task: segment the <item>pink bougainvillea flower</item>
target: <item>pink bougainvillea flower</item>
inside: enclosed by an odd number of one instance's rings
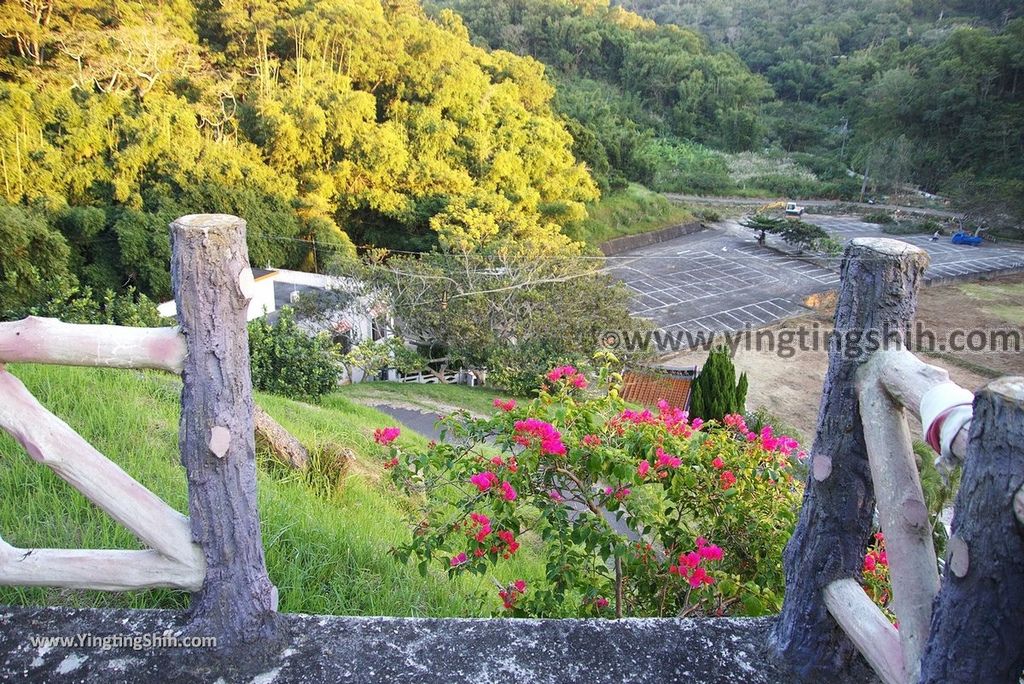
[[[451,558],[450,563],[451,567],[456,567],[463,564],[467,562],[468,560],[467,554],[464,552],[462,552],[457,555]]]
[[[501,484],[501,488],[503,493],[503,498],[508,501],[514,501],[517,497],[517,493],[513,486],[507,481],[503,481]]]
[[[696,567],[693,571],[688,580],[691,587],[696,588],[700,586],[704,581],[706,579],[710,579],[706,571],[703,567]]]
[[[730,489],[736,482],[736,478],[734,474],[730,471],[726,470],[721,474],[720,479],[721,488],[724,490]]]
[[[717,561],[722,559],[723,555],[723,550],[719,547],[715,545],[707,545],[699,548],[699,555],[704,559],[711,561]]]
[[[561,439],[561,433],[551,424],[536,418],[516,421],[514,428],[516,433],[514,438],[517,443],[528,447],[532,445],[535,440],[539,442],[539,448],[542,454],[555,455],[565,455],[567,450]]]
[[[594,603],[596,607],[600,610],[607,608],[609,604],[609,602],[606,598],[602,597],[597,597]]]
[[[400,434],[400,428],[396,427],[388,427],[384,428],[379,428],[374,431],[374,441],[381,445],[387,445],[393,442]]]
[[[493,472],[485,471],[472,476],[469,481],[477,487],[480,492],[484,492],[491,487],[497,484],[499,480]]]
[[[483,543],[487,536],[489,536],[492,530],[490,520],[486,515],[477,513],[472,513],[470,517],[474,524],[474,527],[480,527],[473,535],[474,539],[479,543]]]
[[[505,412],[509,412],[515,409],[517,404],[514,399],[503,400],[496,397],[493,401],[493,405],[498,408]]]
[[[508,559],[517,551],[520,545],[516,540],[514,534],[508,530],[499,530],[498,535],[499,539],[505,544],[506,548],[502,555],[503,558]]]
[[[513,586],[517,592],[521,593],[525,593],[527,585],[525,581],[521,579],[518,579],[513,582]]]
[[[725,461],[720,457],[716,457],[712,462],[713,468],[720,470],[725,467]]]
[[[658,447],[656,450],[657,462],[657,468],[678,468],[681,466],[682,462],[680,458],[665,452],[662,448]]]
[[[564,502],[564,497],[555,489],[550,490],[548,495],[553,501],[560,502]]]
[[[587,434],[582,439],[582,444],[588,447],[595,447],[601,445],[602,441],[597,435]]]
[[[573,366],[567,365],[554,368],[547,373],[547,379],[551,382],[557,382],[560,380],[565,379],[569,384],[578,389],[584,389],[589,385],[584,375]]]
[[[650,467],[649,462],[645,459],[638,464],[637,472],[640,477],[644,477],[648,474]]]

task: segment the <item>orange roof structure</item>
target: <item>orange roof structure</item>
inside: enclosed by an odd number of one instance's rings
[[[696,368],[683,368],[642,367],[635,369],[627,369],[623,375],[623,398],[627,401],[646,406],[656,406],[660,400],[665,400],[670,406],[686,410],[689,404],[692,383],[696,373]]]

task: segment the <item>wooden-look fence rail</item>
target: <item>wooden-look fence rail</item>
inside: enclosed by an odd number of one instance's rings
[[[43,586],[118,591],[166,586],[193,591],[191,632],[217,636],[223,646],[250,641],[275,631],[277,595],[267,576],[256,505],[253,407],[245,313],[255,285],[248,261],[244,220],[226,215],[184,216],[171,224],[172,280],[179,324],[178,328],[144,329],[104,325],[76,325],[39,317],[0,324],[0,427],[10,433],[36,461],[48,467],[139,538],[147,550],[20,549],[0,540],[0,585]],[[45,409],[2,364],[13,362],[166,370],[183,376],[180,434],[181,458],[187,474],[190,518],[180,514],[96,450],[62,420]]]
[[[924,250],[891,239],[856,239],[845,252],[830,360],[800,520],[785,553],[787,596],[773,635],[776,649],[803,681],[825,681],[846,667],[856,648],[886,684],[917,682],[1018,682],[1024,661],[1024,378],[1006,378],[990,383],[974,397],[974,411],[956,405],[971,394],[951,383],[945,370],[924,363],[902,347],[902,334],[914,313],[918,288],[928,259]],[[943,577],[940,586],[931,526],[913,450],[905,409],[926,420],[925,431],[946,462],[965,462]],[[859,582],[875,511],[886,541],[897,629],[867,595]],[[922,405],[938,399],[951,405],[923,416]]]

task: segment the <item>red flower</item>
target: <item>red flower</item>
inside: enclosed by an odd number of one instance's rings
[[[720,470],[725,467],[725,463],[721,457],[716,457],[712,462],[713,467]]]
[[[728,490],[734,485],[736,481],[736,477],[732,472],[727,470],[722,473],[720,477],[721,488],[724,490]]]

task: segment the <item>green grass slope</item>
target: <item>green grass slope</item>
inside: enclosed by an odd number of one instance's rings
[[[694,220],[693,214],[685,207],[671,202],[659,193],[650,190],[641,185],[633,183],[626,188],[608,193],[597,202],[588,207],[589,218],[574,226],[567,227],[566,232],[571,238],[595,247],[608,240],[618,237],[658,230]]]
[[[352,450],[354,458],[337,481],[337,472],[315,452],[311,476],[288,470],[262,459],[258,485],[263,534],[271,580],[279,587],[281,611],[332,614],[421,616],[484,616],[499,605],[490,577],[464,577],[452,583],[437,565],[423,578],[413,564],[401,564],[388,552],[408,536],[410,502],[381,477],[383,454],[371,439],[374,428],[394,423],[388,416],[339,396],[332,396],[320,407],[272,396],[257,394],[257,401],[308,446],[329,443]],[[8,368],[50,409],[123,469],[178,510],[187,511],[186,483],[177,448],[180,380],[162,373],[20,365]],[[140,548],[138,540],[44,467],[35,464],[11,438],[0,432],[0,536],[17,547]],[[188,593],[164,590],[110,594],[95,592],[0,587],[0,604],[144,607],[184,607],[188,601]],[[540,577],[543,570],[537,554],[525,546],[521,556],[499,567],[498,581]],[[406,447],[422,446],[425,440],[406,431],[399,440]]]

